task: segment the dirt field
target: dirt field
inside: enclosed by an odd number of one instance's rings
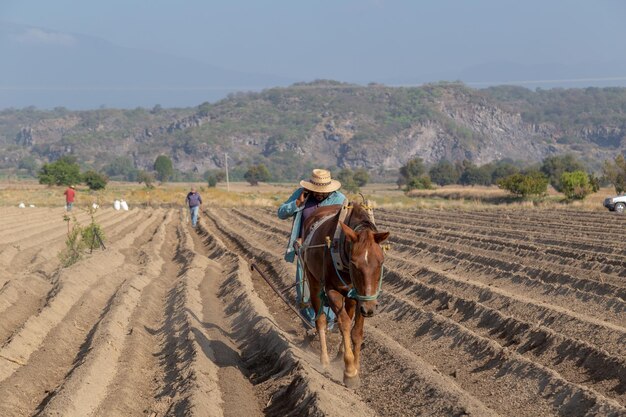
[[[227,416],[626,416],[626,245],[618,238],[626,225],[626,218],[612,213],[557,210],[460,211],[456,210],[376,211],[378,227],[392,233],[378,315],[366,320],[361,385],[356,391],[341,386],[343,362],[336,359],[326,371],[318,365],[318,340],[310,335],[257,274],[248,271],[253,261],[281,288],[293,283],[294,266],[281,260],[291,222],[277,220],[273,208],[207,208],[196,231],[187,224],[186,213],[175,209],[98,210],[96,218],[108,236],[107,249],[95,251],[69,268],[60,268],[58,253],[63,249],[66,230],[62,208],[2,208],[0,227],[0,416],[159,416],[170,415]],[[331,333],[333,358],[340,336]],[[87,224],[86,213],[78,219]]]

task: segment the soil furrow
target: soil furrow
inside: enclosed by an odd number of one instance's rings
[[[485,281],[513,292],[521,292],[543,301],[582,312],[601,320],[608,320],[614,324],[624,323],[626,311],[626,301],[612,294],[602,295],[595,294],[607,291],[601,288],[595,293],[589,293],[573,288],[558,284],[559,279],[555,277],[556,283],[545,282],[540,279],[550,275],[550,271],[546,271],[546,275],[536,276],[524,272],[531,269],[520,263],[508,262],[502,259],[490,258],[488,254],[483,254],[478,250],[473,251],[461,248],[452,248],[445,244],[423,239],[417,242],[413,239],[396,235],[392,238],[395,250],[418,261],[439,263],[457,268],[471,274],[472,280]],[[553,273],[558,277],[559,273]]]
[[[386,329],[387,334],[411,352],[418,352],[430,363],[447,375],[456,375],[455,380],[464,389],[501,414],[521,416],[555,415],[582,416],[609,415],[619,416],[626,411],[622,405],[586,387],[567,381],[559,374],[493,341],[480,336],[442,315],[424,311],[409,301],[385,292],[381,303],[383,310],[371,321],[376,327]],[[502,401],[503,397],[512,400]]]
[[[538,322],[530,322],[506,315],[477,301],[469,300],[418,282],[412,278],[391,270],[386,275],[387,289],[391,289],[391,295],[400,294],[425,311],[443,315],[462,326],[483,337],[488,338],[557,372],[569,381],[592,388],[609,398],[615,399],[622,403],[626,403],[626,356],[611,354],[605,350],[606,346],[599,347],[554,331]],[[623,350],[623,345],[619,345],[614,349]],[[622,333],[621,339],[626,339]]]
[[[5,393],[5,400],[0,405],[0,415],[23,415],[32,414],[37,406],[43,403],[46,399],[62,381],[77,359],[81,358],[83,348],[88,345],[89,337],[95,325],[101,319],[101,314],[132,268],[132,261],[127,262],[120,249],[142,245],[146,236],[150,236],[151,232],[147,230],[149,223],[145,223],[113,245],[109,246],[107,252],[99,252],[60,273],[58,293],[37,314],[28,319],[24,325],[0,350],[4,363],[0,370],[0,392]]]
[[[22,326],[25,321],[39,310],[47,303],[49,303],[58,290],[59,276],[61,268],[57,255],[62,248],[58,245],[54,245],[44,241],[45,250],[50,259],[33,264],[24,271],[11,278],[0,290],[0,313],[4,317],[0,325],[0,344],[4,344],[9,336]],[[111,221],[102,225],[110,241],[114,242],[121,231],[128,232],[137,227],[136,216],[130,217],[118,217],[117,222],[110,225]]]
[[[159,274],[163,261],[159,256],[160,248],[164,243],[165,225],[171,220],[172,212],[163,219],[159,219],[154,235],[139,249],[136,255],[139,262],[137,270],[127,277],[107,308],[107,312],[97,324],[96,329],[90,340],[90,347],[88,353],[68,375],[41,412],[41,415],[80,416],[92,415],[94,411],[103,400],[116,373],[126,339],[130,331],[130,318],[138,303],[143,289]]]
[[[442,413],[452,412],[452,415],[461,415],[467,411],[464,407],[470,407],[468,403],[483,410],[477,415],[489,415],[489,411],[478,401],[462,391],[454,391],[454,384],[449,380],[439,382],[441,377],[433,375],[431,370],[420,367],[413,367],[410,371],[406,368],[404,372],[408,380],[419,381],[423,384],[422,398],[417,390],[406,391],[407,399],[411,397],[414,402],[408,403],[399,402],[393,406],[384,403],[379,406],[378,412],[393,411],[392,415],[409,415],[416,409],[423,409],[428,404]],[[258,248],[262,245],[267,249],[267,241],[273,241],[265,236],[258,237],[258,242],[255,238],[256,233],[246,226],[247,233],[245,238],[228,228],[227,224],[233,224],[227,220],[222,220],[220,216],[211,211],[211,218],[218,230],[226,235],[228,239],[233,239],[238,242],[237,247],[245,253],[247,257],[252,257],[267,267],[270,275],[287,275],[275,269],[275,265],[284,263],[282,259]],[[364,400],[385,396],[386,387],[396,383],[395,379],[396,373],[385,374],[384,380],[377,380],[378,384],[369,384],[360,388],[360,394]],[[263,300],[267,303],[277,303],[276,295],[269,294],[268,298]],[[385,357],[386,362],[395,360],[399,363],[406,362],[399,358]],[[441,393],[442,388],[444,392],[441,396],[446,401],[440,402],[439,394],[435,395],[433,393]],[[410,362],[417,363],[421,362],[414,356]],[[386,347],[390,351],[394,351],[390,347]],[[277,281],[284,281],[286,277]],[[368,359],[364,358],[364,365]],[[458,398],[463,398],[462,402]]]

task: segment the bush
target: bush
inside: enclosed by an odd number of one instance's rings
[[[424,183],[426,175],[426,170],[422,158],[417,157],[408,161],[405,165],[400,168],[397,184],[400,189],[404,185],[406,190],[417,189],[430,188],[431,183],[429,177],[428,180],[429,186],[424,188]]]
[[[491,184],[497,184],[498,180],[520,172],[519,168],[513,164],[504,160],[496,162],[492,175]]]
[[[572,172],[566,172],[561,175],[560,182],[562,191],[569,200],[582,200],[593,191],[588,174],[583,171],[576,171]]]
[[[207,177],[208,186],[212,188],[216,187],[218,181],[215,175],[211,174]]]
[[[549,158],[544,159],[540,170],[549,179],[549,183],[559,192],[563,191],[562,186],[560,181],[562,174],[566,172],[582,171],[586,170],[584,166],[581,162],[577,160],[575,156],[571,154],[566,154],[566,155],[547,157]]]
[[[104,232],[102,228],[95,220],[95,210],[90,210],[91,222],[87,227],[82,227],[77,221],[75,217],[71,218],[66,215],[62,219],[68,223],[68,231],[65,243],[65,247],[59,254],[59,258],[63,267],[68,267],[75,263],[82,258],[85,249],[92,250],[100,246],[101,242],[104,242],[105,238]],[[96,238],[96,232],[100,239]]]
[[[81,233],[82,229],[74,217],[72,225],[70,217],[66,215],[64,219],[68,224],[68,232],[65,243],[65,247],[58,255],[61,263],[64,267],[68,267],[75,263],[81,259],[84,246],[84,242],[81,238]]]
[[[148,189],[154,188],[153,182],[154,184],[155,179],[153,174],[147,171],[142,170],[138,172],[137,178],[137,182],[140,183],[144,183],[146,186]]]
[[[592,173],[588,173],[589,178],[589,182],[593,193],[598,192],[601,187],[601,182],[602,182],[601,178],[598,177]]]
[[[446,160],[441,160],[436,164],[429,170],[429,174],[431,181],[440,186],[455,184],[459,181],[460,174],[456,167],[450,162]]]
[[[498,181],[498,185],[499,187],[508,191],[517,196],[525,197],[533,195],[542,195],[547,192],[548,178],[540,172],[535,171],[525,174],[520,173],[511,175]]]
[[[39,183],[49,185],[70,185],[80,183],[81,181],[80,167],[76,162],[76,158],[71,156],[65,156],[52,163],[44,164],[37,175]]]
[[[95,171],[91,170],[83,173],[83,180],[88,186],[92,190],[99,190],[105,188],[108,181],[107,177]]]
[[[432,188],[432,183],[430,178],[426,175],[421,175],[423,176],[415,177],[411,178],[406,184],[405,189],[406,191],[410,191],[416,189],[428,189]]]
[[[493,167],[490,163],[479,167],[471,163],[464,163],[464,170],[461,175],[459,181],[460,185],[491,185],[493,171]]]
[[[254,186],[258,185],[259,182],[267,182],[270,178],[270,174],[268,169],[262,164],[253,166],[249,167],[249,168],[244,175],[244,179]]]
[[[226,176],[224,170],[218,169],[214,169],[212,170],[208,170],[204,172],[203,177],[207,182],[213,176],[217,183],[224,182]]]
[[[104,243],[105,237],[102,227],[93,220],[87,227],[81,229],[81,239],[85,248],[92,250],[99,247],[100,243],[96,237],[96,233]]]

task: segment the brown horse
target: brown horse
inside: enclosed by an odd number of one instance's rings
[[[389,237],[389,232],[379,232],[366,211],[359,203],[352,202],[344,222],[339,222],[340,205],[320,207],[307,220],[304,225],[304,246],[301,251],[302,262],[309,285],[312,305],[317,313],[316,326],[320,339],[321,349],[320,360],[325,368],[329,363],[325,332],[327,324],[327,319],[321,307],[324,296],[338,319],[338,324],[343,337],[344,383],[352,388],[359,384],[360,351],[363,338],[364,317],[372,317],[376,309],[382,281],[382,272],[384,256],[380,243]],[[343,235],[333,250],[340,251],[349,266],[348,270],[337,270],[331,256],[328,237],[334,237],[338,222]],[[322,224],[317,223],[322,218],[328,218]],[[309,234],[313,235],[307,240]]]

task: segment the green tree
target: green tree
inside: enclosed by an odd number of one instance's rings
[[[354,172],[348,168],[343,168],[337,175],[337,179],[341,184],[342,188],[350,192],[355,193],[359,192],[359,187],[354,178]]]
[[[486,164],[482,166],[478,167],[472,163],[464,161],[464,169],[459,179],[459,183],[463,185],[490,185],[492,180],[493,166],[490,164]]]
[[[72,156],[63,156],[56,161],[48,164],[44,164],[37,174],[40,183],[48,185],[69,185],[81,182],[80,166],[76,162],[76,158]]]
[[[562,192],[561,179],[562,174],[566,172],[585,171],[584,165],[572,154],[566,154],[564,155],[554,156],[546,158],[543,161],[540,170],[549,180],[549,182],[557,191]]]
[[[626,189],[626,158],[621,154],[615,157],[614,161],[606,160],[603,166],[603,174],[606,179],[614,186],[616,192],[619,194],[623,193]]]
[[[598,192],[601,186],[601,178],[597,177],[595,174],[591,173],[588,174],[589,180],[589,182],[591,186],[592,190],[593,193]]]
[[[203,177],[207,182],[212,176],[216,181],[216,183],[223,182],[225,181],[225,172],[222,170],[218,169],[214,169],[212,170],[208,170],[204,172]]]
[[[519,173],[500,179],[497,183],[499,187],[508,191],[515,195],[523,197],[534,195],[543,195],[547,192],[548,179],[545,175],[537,171],[533,171],[526,174]]]
[[[446,160],[442,160],[435,164],[429,171],[429,175],[432,181],[436,184],[440,186],[455,184],[459,181],[460,174],[456,167],[450,162]]]
[[[250,166],[244,175],[244,179],[254,186],[257,186],[259,182],[267,182],[270,178],[270,172],[264,164],[257,164],[259,165]]]
[[[97,190],[104,189],[108,182],[108,178],[104,175],[92,170],[90,170],[83,173],[83,182],[85,182],[91,190]]]
[[[507,161],[501,160],[496,163],[492,173],[491,184],[497,184],[498,180],[520,172],[519,168],[513,164]]]
[[[354,172],[353,178],[356,184],[359,188],[364,186],[369,182],[370,178],[369,172],[366,169],[362,168],[357,168]]]
[[[110,163],[106,166],[105,171],[106,174],[111,177],[118,177],[130,181],[134,181],[137,179],[137,175],[138,171],[135,167],[133,162],[130,157],[125,156],[121,156],[116,158]]]
[[[582,200],[593,191],[588,174],[583,171],[575,171],[573,172],[564,172],[561,177],[560,182],[562,189],[562,191],[569,200],[577,199],[578,200]]]
[[[399,177],[397,183],[399,187],[406,186],[407,190],[414,189],[409,187],[410,183],[414,185],[418,184],[422,184],[422,180],[426,173],[426,169],[422,159],[417,157],[410,160],[403,166],[399,170]]]
[[[152,189],[150,188],[154,188],[154,183],[155,179],[153,174],[150,172],[144,170],[140,170],[138,173],[137,178],[137,182],[145,184],[147,188]]]
[[[405,186],[405,191],[410,191],[416,189],[428,189],[432,188],[432,183],[430,178],[426,174],[417,177],[413,177],[409,179]]]
[[[161,182],[166,182],[174,175],[174,171],[172,162],[170,158],[164,155],[159,155],[156,159],[154,165],[154,169],[156,172],[156,178]]]
[[[83,247],[92,250],[96,248],[106,241],[106,237],[102,226],[95,221],[95,210],[90,210],[91,222],[89,225],[81,229],[81,242],[83,243]]]

